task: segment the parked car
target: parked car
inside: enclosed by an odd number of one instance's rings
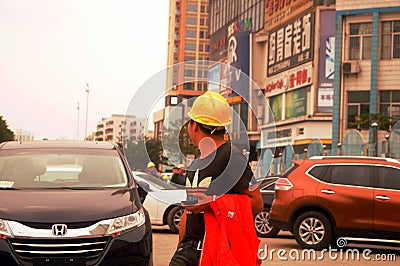
[[[276,181],[275,190],[275,196],[270,213],[272,225],[291,231],[299,245],[304,248],[323,249],[334,243],[338,237],[396,239],[400,239],[400,162],[393,159],[370,157],[324,157],[320,156],[302,160],[295,160],[293,166],[280,178]]]
[[[148,265],[152,265],[152,236],[149,215],[140,202],[138,191],[127,163],[118,146],[107,142],[35,141],[31,142],[9,142],[0,144],[0,265]]]
[[[258,181],[260,189],[261,194],[264,202],[264,207],[262,211],[256,215],[254,220],[256,232],[259,237],[274,237],[280,232],[280,228],[276,227],[277,226],[272,226],[269,220],[269,212],[274,198],[275,190],[274,192],[275,183],[280,176],[268,176],[263,178]]]
[[[178,189],[174,186],[159,178],[142,172],[133,172],[134,177],[142,187],[146,186],[143,182],[149,186],[144,189],[148,191],[148,193],[143,205],[149,212],[151,223],[154,225],[168,225],[170,229],[174,234],[179,232],[180,221],[183,213],[183,209],[180,202],[186,200],[186,193],[185,189]]]

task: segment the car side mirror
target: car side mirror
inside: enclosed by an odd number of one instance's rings
[[[147,195],[149,191],[151,191],[149,184],[143,181],[137,181],[138,186],[138,190],[141,203],[143,204]]]

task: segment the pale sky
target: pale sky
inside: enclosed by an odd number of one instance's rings
[[[169,1],[165,0],[139,1],[131,0],[0,0],[0,113],[7,122],[11,130],[22,129],[34,133],[36,139],[47,138],[51,139],[60,138],[76,139],[78,124],[77,102],[80,106],[79,117],[79,138],[83,139],[85,130],[86,108],[86,83],[89,83],[89,106],[88,133],[96,130],[97,121],[115,114],[125,114],[135,92],[152,76],[166,68],[167,56],[168,10]]]

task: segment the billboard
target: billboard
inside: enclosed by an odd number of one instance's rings
[[[300,116],[306,115],[307,109],[307,91],[308,87],[291,91],[286,94],[286,103],[285,114],[285,118],[292,118]]]
[[[220,63],[216,63],[216,64],[210,67],[208,71],[208,91],[211,91],[219,93],[220,91],[221,72],[221,65]]]
[[[301,15],[269,33],[268,40],[267,77],[271,76],[307,62],[313,60],[314,32],[314,11],[307,12],[309,13]]]
[[[335,10],[321,10],[320,16],[321,20],[320,25],[320,41],[319,39],[320,47],[319,53],[318,82],[318,93],[317,112],[332,112],[333,102],[334,71],[335,55],[335,31],[336,29]]]
[[[245,100],[249,101],[249,77],[248,77],[250,69],[250,30],[245,32],[239,32],[234,34],[229,37],[228,42],[228,59],[226,67],[222,67],[221,72],[221,84],[227,87],[225,89],[221,88],[221,93],[224,97],[229,98],[234,97],[239,95]],[[230,90],[231,87],[234,91]],[[231,68],[230,66],[235,67]]]
[[[266,0],[265,21],[265,29],[269,30],[281,24],[297,15],[302,13],[313,6],[313,0]]]

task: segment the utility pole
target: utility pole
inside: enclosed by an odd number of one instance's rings
[[[79,102],[77,104],[77,128],[76,139],[79,140],[79,116],[80,118],[79,111],[80,111]]]
[[[85,133],[84,140],[86,140],[87,134],[88,118],[88,113],[89,97],[89,85],[90,84],[86,83],[86,90],[87,96],[86,111],[86,120]]]

